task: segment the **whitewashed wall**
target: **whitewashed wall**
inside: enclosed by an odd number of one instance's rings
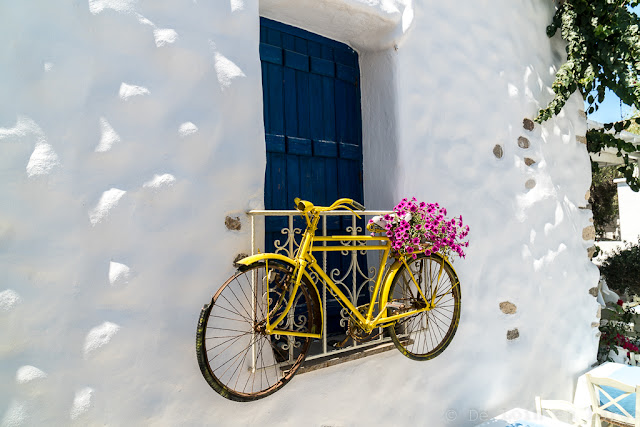
[[[394,425],[470,425],[513,406],[532,407],[534,395],[570,399],[575,377],[595,361],[597,302],[587,291],[597,283],[597,271],[587,258],[581,230],[589,225],[590,212],[580,209],[591,178],[586,147],[575,139],[586,131],[579,97],[573,98],[559,117],[528,132],[521,124],[550,98],[550,85],[563,53],[562,43],[544,35],[553,11],[553,1],[317,0],[214,0],[33,0],[0,4],[0,355],[0,424],[5,425],[300,425],[323,426]],[[441,203],[465,218],[473,230],[467,260],[455,263],[462,281],[463,311],[458,334],[446,352],[435,360],[418,364],[394,351],[299,376],[278,393],[254,404],[240,404],[223,400],[202,380],[194,355],[194,335],[199,310],[231,270],[234,256],[250,247],[245,210],[262,206],[264,150],[258,41],[260,13],[351,44],[361,55],[365,157],[365,203],[372,209],[387,209],[404,195]],[[240,216],[244,226],[239,233],[225,229],[225,216]],[[498,305],[507,300],[518,306],[515,314],[503,314]],[[519,338],[507,341],[507,331],[518,328]],[[528,138],[529,149],[518,147],[518,137]],[[502,146],[502,158],[494,156],[495,145]]]

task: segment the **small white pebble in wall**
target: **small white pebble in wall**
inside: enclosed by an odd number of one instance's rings
[[[181,124],[178,131],[180,136],[184,138],[185,137],[193,134],[197,132],[198,128],[194,123],[190,122],[186,122]]]
[[[146,88],[141,86],[131,85],[127,84],[123,82],[120,87],[119,91],[119,95],[121,99],[125,100],[125,101],[132,97],[146,95],[150,94],[150,91]]]
[[[89,9],[92,14],[97,14],[107,9],[111,9],[123,13],[132,12],[134,9],[134,5],[137,0],[89,0]]]
[[[57,155],[50,144],[41,141],[40,143],[36,144],[35,148],[29,159],[26,169],[28,177],[31,177],[48,174],[55,166],[59,165],[59,159]]]
[[[234,12],[245,9],[244,8],[244,4],[243,0],[230,0],[231,11]]]
[[[95,149],[95,152],[105,152],[109,151],[112,147],[114,143],[122,141],[120,137],[106,119],[103,116],[100,120],[101,133],[101,137],[100,141],[98,145]]]
[[[3,417],[0,421],[0,426],[5,427],[14,427],[21,426],[25,425],[28,420],[28,416],[27,405],[23,402],[17,400],[13,400],[9,405]]]
[[[144,188],[155,188],[168,187],[174,184],[176,180],[174,176],[170,174],[166,174],[160,175],[155,174],[153,178],[149,181],[145,182],[143,185]]]
[[[119,201],[126,192],[115,188],[109,190],[104,192],[101,197],[96,207],[89,212],[89,218],[92,225],[96,225],[108,216],[109,212],[117,205]]]
[[[151,21],[142,15],[138,13],[135,14],[137,18],[139,23],[156,28],[155,24]]]
[[[21,302],[21,298],[19,294],[11,289],[8,289],[0,292],[0,311],[8,311],[12,309]]]
[[[130,269],[127,265],[120,263],[115,262],[111,261],[109,268],[109,282],[111,286],[116,286],[124,284],[127,284],[130,276]]]
[[[215,67],[218,80],[223,90],[230,86],[232,80],[239,77],[245,77],[245,75],[239,67],[233,62],[221,54],[217,52],[215,54]]]
[[[167,44],[174,43],[178,38],[178,34],[175,30],[171,29],[154,29],[153,33],[154,35],[155,43],[157,47],[161,47]]]
[[[9,142],[18,142],[28,135],[35,135],[37,143],[44,143],[46,140],[44,133],[37,123],[28,117],[24,116],[19,116],[16,125],[11,128],[4,128],[0,127],[0,141],[6,140]]]
[[[41,370],[33,366],[30,365],[26,365],[19,368],[16,373],[16,382],[19,384],[23,384],[28,383],[35,380],[47,378],[47,374]]]
[[[91,406],[91,401],[94,391],[91,387],[86,387],[79,390],[75,393],[74,399],[72,407],[70,411],[70,417],[73,421],[89,410]]]
[[[104,323],[91,329],[85,338],[84,349],[83,349],[85,358],[87,358],[91,353],[109,343],[113,337],[119,330],[120,326],[111,322],[104,322]]]
[[[49,72],[52,71],[54,64],[51,62],[45,62],[44,65],[44,70],[45,72]]]

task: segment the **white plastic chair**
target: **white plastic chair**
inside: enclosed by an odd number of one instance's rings
[[[593,424],[597,427],[601,427],[603,421],[616,426],[633,427],[640,427],[640,386],[631,386],[609,378],[598,378],[586,373],[587,385],[590,393],[593,416]],[[635,417],[620,405],[620,401],[635,393]],[[619,396],[612,398],[608,391],[602,388],[604,386],[614,388],[622,392]],[[615,408],[624,414],[622,415],[612,412],[606,408]],[[600,395],[602,395],[604,402],[600,403]]]
[[[589,424],[587,419],[583,414],[581,410],[574,406],[571,402],[560,400],[543,400],[540,396],[536,396],[535,399],[537,415],[547,416],[555,420],[566,422],[566,418],[570,418],[570,422],[575,426],[585,426]],[[568,414],[571,417],[562,417],[565,419],[559,419],[554,411]]]

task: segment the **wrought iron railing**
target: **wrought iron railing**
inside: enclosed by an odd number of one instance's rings
[[[382,251],[341,251],[341,256],[350,258],[345,272],[334,266],[328,266],[327,257],[327,252],[322,252],[322,268],[350,299],[351,303],[356,307],[361,296],[365,294],[368,302],[376,280],[378,272],[376,266],[380,265]],[[304,228],[294,227],[294,218],[300,216],[300,212],[296,210],[253,210],[248,212],[251,222],[251,246],[252,254],[256,254],[259,248],[264,246],[264,217],[285,217],[288,221],[288,225],[280,230],[283,239],[274,239],[275,252],[288,256],[293,258],[299,244]],[[352,339],[346,339],[342,342],[343,346],[337,347],[328,342],[327,325],[327,316],[324,316],[323,335],[321,346],[314,346],[307,360],[317,359],[346,352],[352,352],[357,349],[381,344],[389,339],[380,334],[378,337],[364,343],[358,343]],[[344,216],[351,217],[351,225],[347,226],[341,234],[362,235],[366,232],[353,213],[344,210],[323,212],[317,235],[327,236],[327,216]],[[314,274],[310,274],[321,294],[323,307],[326,312],[328,297],[326,287],[318,282],[319,278]],[[378,211],[368,210],[357,213],[366,221],[373,216],[387,214],[391,211]],[[345,329],[345,337],[349,314],[343,308],[340,312],[340,326]],[[369,267],[363,268],[360,263],[365,258]],[[356,244],[354,241],[344,241],[343,246]]]

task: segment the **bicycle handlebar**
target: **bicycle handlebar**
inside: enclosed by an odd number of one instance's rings
[[[327,207],[319,206],[314,206],[311,202],[295,198],[294,201],[297,210],[306,213],[311,211],[315,211],[316,213],[333,210],[341,208],[352,210],[348,207],[342,205],[349,205],[353,206],[357,210],[363,211],[367,209],[361,204],[357,202],[352,199],[346,198],[342,198],[335,201],[332,205]]]

